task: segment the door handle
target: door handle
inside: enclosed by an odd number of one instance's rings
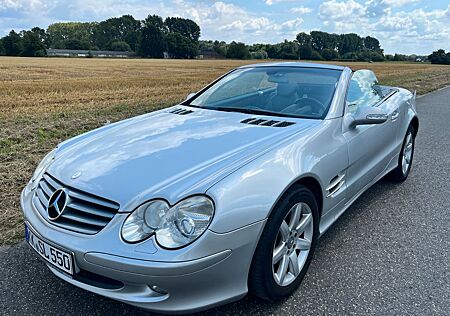
[[[396,111],[392,112],[391,116],[391,120],[393,121],[397,120],[400,114],[398,110],[394,110]]]

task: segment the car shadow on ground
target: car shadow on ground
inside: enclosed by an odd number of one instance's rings
[[[273,303],[257,298],[252,295],[248,295],[240,301],[217,307],[204,312],[197,313],[194,315],[222,315],[227,314],[231,315],[242,314],[252,315],[257,314],[275,314],[280,313],[280,309],[286,304],[291,306],[290,301],[294,299],[294,304],[301,310],[301,303],[297,305],[300,302],[294,297],[304,297],[305,287],[309,287],[310,284],[306,285],[311,274],[320,274],[321,265],[329,259],[327,256],[332,255],[336,245],[346,238],[347,233],[353,226],[358,224],[357,218],[366,216],[365,212],[371,212],[371,206],[376,204],[376,200],[399,187],[399,184],[391,182],[389,179],[383,178],[359,197],[321,237],[318,242],[314,257],[307,273],[301,285],[292,296],[281,302]],[[383,208],[376,211],[383,211]]]
[[[17,271],[18,276],[11,276],[26,284],[24,293],[19,293],[18,299],[23,298],[23,308],[32,310],[41,309],[48,315],[59,314],[61,302],[64,302],[64,309],[67,314],[103,315],[159,315],[149,312],[87,292],[60,280],[49,271],[40,259],[31,252],[23,241],[19,246],[7,249],[2,256],[8,256],[8,252],[19,252],[23,259],[11,263],[17,266],[10,270]],[[297,291],[289,298],[283,302],[275,303],[270,303],[249,295],[239,301],[195,314],[200,315],[275,314],[290,308],[301,309],[301,298],[312,295],[310,291],[317,286],[315,279],[321,275],[322,266],[326,265],[333,253],[348,236],[348,232],[361,229],[359,219],[368,218],[368,214],[383,196],[389,196],[391,191],[395,190],[398,185],[382,179],[359,198],[330,228],[319,240],[314,259],[305,278]],[[373,216],[370,223],[372,227],[377,224]],[[383,213],[383,207],[376,210]],[[35,304],[42,304],[42,307]]]

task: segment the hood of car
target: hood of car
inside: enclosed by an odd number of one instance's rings
[[[247,114],[178,107],[192,112],[173,112],[174,108],[159,111],[123,121],[87,134],[62,145],[56,159],[47,171],[64,184],[117,202],[121,205],[121,211],[131,211],[136,204],[151,198],[165,198],[172,204],[180,198],[191,194],[205,192],[209,187],[241,166],[261,155],[292,135],[310,128],[318,124],[317,120],[296,119],[286,118],[276,120],[296,123],[285,127],[268,126],[240,123],[253,116]],[[275,118],[265,117],[267,121]]]

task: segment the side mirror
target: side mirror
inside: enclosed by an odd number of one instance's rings
[[[197,94],[195,93],[191,93],[187,95],[186,100],[188,100],[195,96]]]
[[[363,107],[359,108],[355,114],[350,114],[351,120],[349,126],[353,128],[359,125],[382,124],[388,120],[388,116],[382,109],[375,107]]]

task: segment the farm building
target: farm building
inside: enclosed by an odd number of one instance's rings
[[[85,50],[80,50],[58,49],[47,49],[47,56],[70,57],[86,57],[90,56],[94,57],[113,58],[128,58],[136,56],[133,52],[115,51],[107,51]]]
[[[201,48],[200,53],[198,58],[201,59],[223,59],[225,58],[212,49],[208,48]]]

